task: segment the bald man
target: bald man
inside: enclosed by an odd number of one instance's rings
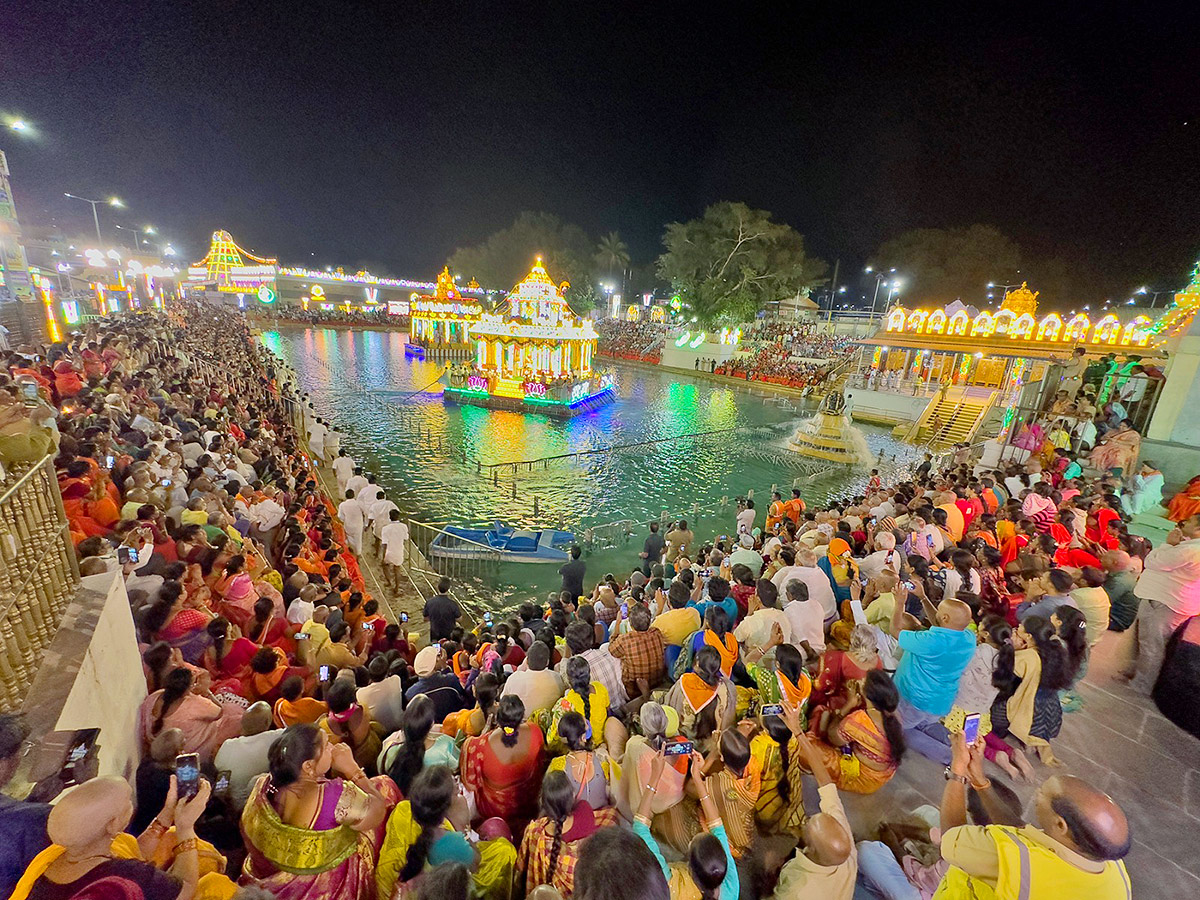
[[[127,781],[115,776],[104,776],[88,781],[65,794],[50,814],[47,825],[50,840],[62,848],[61,854],[46,866],[33,883],[27,896],[34,898],[49,896],[71,896],[98,879],[111,876],[121,877],[137,883],[147,900],[192,900],[198,880],[198,859],[195,841],[179,853],[168,874],[139,859],[117,858],[113,850],[113,841],[130,823],[133,813],[133,793]],[[176,802],[173,790],[161,815],[163,821],[173,821],[178,841],[185,843],[195,837],[194,823],[203,811],[210,794],[208,783],[202,780],[199,792],[189,801]],[[148,855],[158,843],[163,830],[155,824],[137,841],[141,855]],[[30,868],[30,875],[38,864],[36,859]]]
[[[1133,894],[1123,861],[1131,846],[1131,831],[1124,812],[1109,796],[1074,776],[1055,776],[1042,783],[1034,797],[1034,822],[1023,825],[994,793],[984,771],[982,742],[969,749],[960,735],[954,735],[952,760],[941,806],[942,856],[951,866],[935,895],[940,898],[991,896],[1058,900],[1077,897],[1092,900],[1126,900]],[[967,825],[966,790],[969,784],[976,790],[992,825]]]
[[[950,763],[949,741],[940,720],[950,711],[957,693],[960,678],[973,657],[976,646],[975,634],[967,630],[972,621],[971,608],[958,599],[946,598],[935,609],[921,591],[921,600],[927,616],[934,624],[924,631],[900,631],[894,620],[904,612],[908,591],[901,582],[896,588],[893,623],[899,647],[903,652],[894,679],[901,698],[897,713],[903,723],[908,747],[943,765]]]
[[[800,726],[798,717],[785,717],[798,743],[802,757],[817,782],[820,801],[820,812],[808,818],[803,827],[802,840],[795,855],[782,867],[773,900],[849,900],[853,897],[858,868],[858,858],[851,828],[835,785],[822,758]]]
[[[259,700],[246,710],[242,720],[242,736],[226,740],[219,749],[213,762],[218,772],[229,772],[229,800],[239,812],[248,798],[253,782],[258,776],[267,773],[269,766],[268,757],[271,746],[284,731],[275,728],[271,705]]]

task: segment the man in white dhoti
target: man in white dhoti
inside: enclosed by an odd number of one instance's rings
[[[384,563],[385,578],[391,578],[393,586],[398,586],[400,578],[400,570],[405,560],[406,545],[409,534],[408,526],[400,520],[400,513],[398,509],[392,509],[389,513],[389,520],[380,533],[384,551],[383,559]]]
[[[361,553],[361,546],[366,517],[365,511],[352,490],[346,490],[346,498],[338,505],[337,514],[344,527],[350,549],[356,554]]]

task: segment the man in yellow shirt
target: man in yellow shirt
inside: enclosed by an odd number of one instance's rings
[[[1042,784],[1035,796],[1036,824],[1021,825],[1011,809],[996,797],[983,771],[983,742],[968,748],[961,733],[952,735],[952,760],[941,806],[942,856],[951,866],[934,895],[935,900],[988,897],[1045,900],[1085,897],[1089,900],[1128,900],[1132,895],[1128,875],[1121,859],[1130,851],[1131,839],[1128,821],[1119,806],[1107,795],[1076,777],[1055,775]],[[994,825],[978,826],[966,825],[966,791],[969,784],[977,793]]]
[[[662,633],[666,645],[682,646],[688,637],[700,629],[701,623],[699,612],[693,607],[689,607],[690,594],[685,583],[676,580],[665,595],[659,590],[657,615],[653,622],[653,626]],[[669,608],[665,608],[669,602]]]

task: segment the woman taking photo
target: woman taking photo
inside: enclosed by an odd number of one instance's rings
[[[536,807],[536,787],[543,770],[544,737],[538,726],[526,721],[524,705],[516,695],[504,695],[498,703],[495,718],[496,727],[483,735],[467,739],[462,748],[460,768],[463,786],[474,792],[479,815],[483,818],[498,817],[507,821],[514,827],[532,816]]]
[[[1043,763],[1052,766],[1060,765],[1050,749],[1049,741],[1056,737],[1062,725],[1062,707],[1058,692],[1070,686],[1072,674],[1067,647],[1058,636],[1051,620],[1037,616],[1027,616],[1012,635],[1015,649],[1014,674],[1019,680],[1018,686],[1006,702],[996,701],[991,712],[994,739],[1011,734],[1036,751]]]
[[[241,881],[268,890],[279,900],[360,900],[374,893],[375,866],[389,808],[400,798],[388,778],[368,779],[345,745],[334,745],[315,725],[298,725],[288,728],[269,750],[269,773],[256,781],[240,821],[248,850]]]
[[[166,641],[171,647],[180,650],[186,662],[199,665],[210,640],[206,630],[207,624],[213,617],[211,613],[194,607],[187,599],[182,585],[178,582],[166,582],[161,586],[157,599],[145,612],[142,619],[142,627],[148,639]]]
[[[326,700],[329,710],[324,723],[333,740],[350,748],[358,765],[367,771],[374,771],[382,746],[381,729],[372,719],[368,710],[357,702],[354,677],[337,677],[326,693]]]
[[[213,697],[206,684],[194,683],[192,671],[187,668],[176,668],[167,675],[163,688],[147,697],[140,709],[141,733],[145,747],[164,729],[179,728],[184,734],[184,752],[198,754],[202,765],[210,763],[219,747],[226,739],[240,736],[244,707],[232,704],[222,705]],[[201,675],[206,683],[210,676],[202,671]]]
[[[209,621],[206,630],[212,645],[204,652],[203,663],[214,679],[214,685],[230,687],[243,697],[249,697],[250,663],[260,648],[254,641],[244,637],[229,640],[230,622],[221,615]]]
[[[722,676],[721,659],[716,648],[706,646],[697,652],[693,661],[693,671],[685,673],[668,692],[663,702],[679,714],[681,731],[697,744],[701,752],[707,752],[711,745],[710,739],[716,731],[731,728],[736,722],[736,691],[732,682]]]
[[[739,876],[720,814],[710,794],[703,772],[705,760],[699,753],[693,753],[691,771],[700,804],[703,832],[692,839],[689,845],[686,862],[667,863],[650,829],[653,798],[661,779],[669,768],[666,758],[659,753],[654,759],[647,788],[634,819],[632,830],[649,848],[658,862],[669,885],[672,898],[695,896],[697,891],[701,900],[737,900],[740,889]]]

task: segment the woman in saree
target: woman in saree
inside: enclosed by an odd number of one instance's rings
[[[453,738],[448,735],[434,731],[434,703],[426,694],[418,694],[411,699],[403,712],[400,730],[389,736],[378,757],[378,770],[390,776],[403,795],[407,795],[410,785],[423,768],[435,765],[446,765],[457,772],[460,761],[460,752]]]
[[[1119,540],[1110,530],[1110,523],[1120,520],[1120,515],[1116,511],[1105,506],[1100,506],[1088,512],[1086,522],[1085,539],[1102,550],[1114,550],[1119,548]]]
[[[1167,507],[1168,513],[1167,518],[1177,523],[1181,522],[1200,512],[1200,475],[1194,477],[1172,498]]]
[[[1055,625],[1047,618],[1032,615],[1026,617],[1013,634],[1015,652],[1014,673],[1020,681],[1011,696],[998,698],[991,711],[993,731],[986,738],[989,748],[1011,753],[1011,748],[999,739],[1007,734],[1011,734],[1036,751],[1044,764],[1052,766],[1061,765],[1051,752],[1049,741],[1058,735],[1062,722],[1062,707],[1058,691],[1068,688],[1073,677],[1066,645],[1057,637]]]
[[[302,679],[308,687],[312,687],[310,670],[304,667],[290,665],[286,656],[279,648],[265,647],[259,649],[251,660],[250,667],[249,692],[253,696],[247,699],[262,700],[273,705],[282,698],[281,687],[288,678],[296,676]]]
[[[858,578],[858,565],[851,557],[851,546],[844,538],[836,537],[829,542],[826,555],[818,559],[817,565],[828,577],[838,604],[850,599],[850,583]]]
[[[180,650],[185,660],[192,664],[200,664],[210,639],[206,629],[209,621],[213,618],[210,613],[194,607],[185,595],[183,585],[178,582],[165,582],[159,590],[158,598],[146,612],[143,621],[143,627],[146,632]]]
[[[63,490],[64,509],[74,531],[79,531],[88,537],[108,535],[120,519],[119,506],[105,491],[103,479],[92,480],[86,477],[86,472],[80,473],[77,461],[69,464],[67,470],[69,478]]]
[[[1057,513],[1057,508],[1051,497],[1051,485],[1045,481],[1040,481],[1035,485],[1033,490],[1027,494],[1022,503],[1021,512],[1024,517],[1033,521],[1038,533],[1048,533]]]
[[[194,681],[192,671],[186,668],[177,668],[167,676],[164,688],[148,696],[139,709],[140,730],[144,745],[148,747],[153,738],[166,728],[179,728],[184,737],[184,752],[199,754],[201,765],[210,764],[221,744],[229,738],[240,736],[241,722],[245,708],[235,703],[220,704],[212,694],[207,685],[208,675],[204,673]]]
[[[1140,514],[1161,506],[1164,476],[1149,460],[1141,464],[1138,472],[1130,479],[1128,492],[1122,496],[1122,504],[1127,514],[1131,516]]]
[[[448,863],[458,863],[471,869],[476,897],[507,900],[511,890],[516,851],[511,841],[497,833],[507,829],[496,819],[480,826],[481,840],[473,846],[461,830],[470,826],[465,820],[465,804],[460,801],[452,769],[440,765],[426,768],[412,784],[410,794],[390,814],[375,876],[378,900],[408,898],[418,895],[427,870]]]
[[[693,638],[692,648],[693,653],[706,646],[713,648],[720,655],[722,675],[727,678],[732,676],[733,669],[739,658],[739,644],[732,632],[732,624],[725,609],[715,605],[710,605],[704,614],[704,627]]]
[[[241,827],[248,851],[241,881],[270,891],[278,900],[365,900],[375,897],[375,868],[389,810],[399,799],[398,793],[387,777],[368,779],[346,746],[332,744],[315,725],[298,725],[288,728],[269,750],[269,773],[256,781],[241,817]]]
[[[820,735],[826,733],[830,713],[843,708],[847,701],[853,688],[861,684],[869,672],[882,669],[882,663],[878,654],[878,646],[871,627],[859,625],[852,628],[848,650],[827,649],[821,658],[820,672],[813,686],[809,707],[809,726]]]
[[[541,785],[540,815],[525,828],[516,860],[516,875],[518,886],[523,883],[526,894],[539,885],[550,884],[564,897],[570,897],[574,890],[574,874],[582,842],[601,828],[616,825],[618,821],[617,811],[611,807],[595,811],[586,801],[577,799],[574,787],[563,772],[548,772]]]
[[[760,716],[760,722],[742,723],[750,739],[750,751],[761,773],[761,786],[755,806],[755,818],[759,826],[768,833],[789,833],[799,837],[805,818],[797,742],[783,718],[777,715]],[[800,704],[792,704],[794,708],[801,709]]]
[[[255,605],[259,598],[254,589],[252,577],[246,569],[246,557],[240,554],[230,557],[226,563],[222,574],[216,578],[210,586],[214,594],[220,598],[219,609],[232,622],[240,628],[247,628],[255,613]]]
[[[711,737],[718,731],[733,727],[736,723],[736,690],[732,682],[722,676],[720,655],[712,646],[705,646],[695,654],[692,671],[684,674],[667,692],[662,702],[664,706],[672,708],[678,714],[680,730],[705,753],[711,748]]]
[[[678,716],[674,710],[653,701],[646,701],[639,710],[638,719],[641,733],[631,736],[626,745],[622,768],[622,795],[617,805],[627,817],[640,807],[648,784],[653,762],[659,752],[669,741],[668,734],[678,733]],[[667,814],[683,800],[688,768],[687,756],[673,756],[660,782],[651,804],[651,811],[654,816]]]
[[[375,771],[377,759],[382,748],[382,727],[372,720],[369,709],[357,702],[354,678],[338,677],[326,691],[326,700],[329,710],[324,724],[332,740],[350,747],[357,763],[367,771]]]
[[[568,688],[563,697],[545,714],[547,743],[550,752],[557,754],[565,752],[562,742],[558,735],[558,723],[565,714],[572,711],[581,713],[589,723],[596,743],[603,741],[605,737],[609,705],[609,693],[602,683],[591,678],[591,666],[581,655],[568,658],[566,666]]]
[[[604,750],[594,751],[589,724],[580,713],[571,712],[564,715],[558,724],[558,733],[567,751],[564,756],[558,756],[551,760],[548,771],[563,771],[575,790],[577,799],[585,801],[596,811],[614,805],[615,785],[620,777],[620,768]]]
[[[1106,473],[1115,472],[1123,475],[1131,472],[1140,452],[1141,435],[1134,429],[1132,421],[1126,417],[1114,428],[1105,433],[1091,453],[1090,462],[1092,467]]]
[[[866,673],[861,689],[856,682],[849,683],[845,701],[840,708],[833,711],[823,732],[814,734],[810,732],[811,743],[821,757],[830,776],[840,790],[863,794],[873,793],[889,781],[896,771],[905,748],[902,725],[896,713],[899,700],[899,694],[890,676],[879,668]],[[789,727],[800,722],[795,707],[785,701],[784,710]]]
[[[989,547],[983,547],[977,554],[981,584],[980,603],[981,614],[998,616],[1007,620],[1011,610],[1011,597],[1002,564],[1003,557],[999,550]]]
[[[229,640],[230,622],[223,617],[218,616],[209,622],[206,629],[212,645],[203,654],[203,664],[213,678],[214,693],[228,690],[248,699],[250,691],[251,661],[261,647],[243,636]]]
[[[461,750],[460,772],[463,785],[474,793],[479,814],[482,818],[499,817],[510,823],[514,830],[532,817],[536,809],[536,787],[543,773],[544,739],[542,732],[536,725],[526,721],[524,705],[516,695],[505,695],[497,704],[495,728],[481,736],[468,738]]]
[[[296,628],[283,617],[277,614],[272,599],[264,596],[256,598],[253,608],[253,616],[246,624],[245,632],[252,641],[262,646],[270,646],[280,649],[290,658],[295,658],[296,644],[293,635]]]

